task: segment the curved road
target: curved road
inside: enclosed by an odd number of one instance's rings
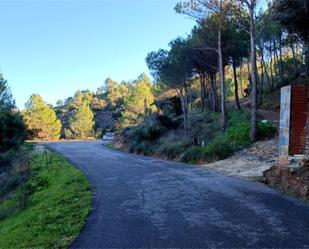
[[[100,142],[66,142],[48,144],[48,146],[62,154],[85,173],[91,182],[95,196],[93,209],[85,227],[78,239],[73,243],[72,248],[309,248],[309,205],[304,202],[285,195],[260,184],[255,183],[236,178],[220,175],[204,168],[138,156],[111,150],[102,146]]]

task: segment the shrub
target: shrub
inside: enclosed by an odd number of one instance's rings
[[[277,130],[276,127],[274,127],[272,123],[268,122],[259,122],[258,125],[258,138],[261,139],[267,139],[272,137],[276,134]]]
[[[220,131],[220,127],[217,113],[206,112],[204,113],[194,113],[189,116],[191,125],[191,131],[192,137],[196,140],[197,140],[198,144],[202,145],[203,143],[207,143],[217,136]]]
[[[202,152],[202,148],[198,146],[191,146],[193,147],[189,147],[185,152],[181,154],[180,158],[180,162],[181,161],[189,163],[197,163],[202,161],[203,159]]]
[[[148,141],[153,141],[161,136],[163,132],[162,127],[161,127],[154,123],[147,122],[142,125],[139,125],[134,131],[134,137],[139,141],[147,140]]]
[[[250,143],[250,136],[249,138],[250,131],[250,127],[249,122],[243,122],[241,123],[240,123],[236,126],[228,128],[225,135],[228,140],[228,141],[237,146],[248,146]]]
[[[166,132],[166,128],[165,128],[160,125],[155,121],[150,121],[142,123],[132,127],[128,127],[122,130],[122,136],[124,136],[126,140],[133,141],[141,142],[144,141],[153,141],[157,139],[161,136]]]
[[[244,111],[234,110],[229,110],[228,113],[228,126],[231,127],[235,127],[239,125],[241,123],[249,123],[250,119],[250,113]]]
[[[14,190],[20,185],[27,180],[30,175],[30,168],[29,164],[30,164],[29,152],[24,149],[25,145],[21,150],[17,151],[11,150],[5,153],[0,153],[0,198],[1,198],[12,192]]]
[[[154,151],[154,146],[151,142],[147,141],[143,141],[145,142],[134,142],[129,145],[128,149],[130,153],[135,153],[145,155],[153,155]]]
[[[159,145],[156,151],[156,155],[165,157],[170,159],[174,159],[179,158],[182,153],[191,145],[192,145],[190,140],[183,134],[179,132],[178,133],[173,131],[169,133],[165,136],[159,139],[158,143]]]
[[[186,150],[180,157],[181,161],[190,163],[209,162],[220,160],[224,159],[232,155],[235,150],[234,146],[223,136],[221,136],[214,139],[208,144],[205,146],[200,147],[196,146],[191,147]]]
[[[234,148],[228,140],[224,137],[218,137],[215,139],[209,144],[202,148],[202,156],[204,160],[208,161],[212,161],[221,160],[226,158],[232,155],[235,149]]]

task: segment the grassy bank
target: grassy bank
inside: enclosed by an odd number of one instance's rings
[[[17,189],[10,197],[0,203],[0,248],[67,248],[78,235],[84,224],[91,207],[91,196],[90,187],[84,175],[77,169],[72,166],[63,157],[51,152],[46,153],[38,153],[33,156],[30,164],[31,170],[31,174],[28,181]]]

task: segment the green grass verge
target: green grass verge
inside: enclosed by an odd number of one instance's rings
[[[67,248],[78,235],[85,223],[88,214],[91,208],[92,197],[89,184],[84,175],[77,169],[71,165],[62,157],[55,153],[49,152],[47,154],[43,153],[34,154],[31,164],[32,173],[30,179],[21,187],[8,199],[0,203],[0,248],[4,248],[8,249],[13,248]]]

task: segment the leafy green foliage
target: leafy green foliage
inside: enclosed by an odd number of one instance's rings
[[[258,137],[260,140],[267,139],[271,138],[272,137],[277,133],[277,129],[269,122],[259,122],[258,125]]]
[[[68,101],[67,105],[69,109],[78,109],[84,104],[89,105],[94,109],[103,109],[106,105],[106,104],[105,100],[100,99],[94,96],[93,92],[92,92],[89,90],[82,91],[78,90],[79,91],[76,91],[73,98],[72,99],[68,99]]]
[[[56,115],[53,109],[49,105],[45,103],[40,95],[32,95],[26,105],[26,109],[23,113],[23,118],[28,130],[31,134],[31,138],[39,140],[58,140],[60,136],[61,127],[61,123],[59,119],[57,119]]]
[[[143,121],[143,118],[149,114],[150,114],[156,110],[156,106],[152,105],[154,101],[154,97],[152,91],[152,85],[150,79],[143,73],[137,80],[129,93],[129,95],[124,99],[124,103],[123,110],[121,113],[121,117],[119,122],[119,126],[123,128],[124,127],[131,126]]]
[[[183,132],[177,128],[179,126],[163,126],[158,123],[157,119],[151,119],[136,126],[124,129],[121,135],[123,142],[130,152],[147,155],[152,155],[164,158],[193,163],[210,162],[223,159],[231,156],[234,152],[251,144],[249,137],[250,129],[250,114],[246,112],[235,110],[228,111],[229,127],[223,134],[220,130],[219,119],[218,113],[210,112],[200,113],[198,112],[190,114],[191,125],[192,127],[190,131],[191,137],[185,136]],[[270,122],[260,122],[258,126],[258,131],[259,139],[264,139],[269,138],[277,132]]]
[[[158,143],[158,147],[156,150],[155,155],[165,158],[170,159],[178,159],[184,150],[185,151],[190,145],[191,147],[192,143],[182,132],[178,132],[172,131],[167,134],[159,139]]]
[[[0,109],[0,153],[3,152],[7,151],[14,148],[18,148],[23,142],[26,135],[25,128],[22,118],[19,113],[13,113],[9,111]]]
[[[91,208],[91,198],[90,187],[84,175],[61,157],[54,153],[48,153],[47,161],[45,154],[38,154],[33,158],[31,166],[32,170],[32,175],[28,182],[6,201],[0,203],[0,248],[67,248],[77,236],[85,223],[86,218]]]
[[[15,102],[10,91],[7,81],[6,82],[0,72],[0,154],[11,149],[17,149],[23,143],[25,136],[25,126],[21,117],[19,113],[15,109],[14,111],[15,106]]]
[[[249,114],[245,112],[241,111],[231,110],[228,113],[229,123],[229,127],[226,132],[225,136],[234,146],[243,147],[250,145],[250,140],[249,136],[250,132],[250,125]]]
[[[93,132],[94,120],[93,122],[94,115],[92,111],[87,103],[83,103],[78,109],[76,113],[71,118],[69,124],[69,129],[74,138],[79,138],[81,139],[89,137],[92,133]],[[70,134],[66,133],[67,137]]]
[[[221,137],[219,136],[210,143],[203,148],[202,149],[202,154],[204,161],[209,161],[207,162],[219,160],[226,158],[230,156],[234,153],[235,149],[234,148],[231,144],[230,141],[223,136]]]
[[[284,26],[287,28],[290,33],[295,34],[305,41],[309,41],[309,31],[307,25],[309,21],[309,9],[308,11],[309,1],[307,0],[275,0],[273,3],[274,15],[277,20]]]
[[[180,160],[184,162],[193,163],[210,162],[224,159],[230,156],[235,152],[235,148],[226,137],[222,136],[218,136],[205,146],[199,147],[201,146],[194,146],[190,147],[181,155]]]
[[[127,83],[123,82],[119,84],[111,79],[112,78],[107,78],[104,83],[104,85],[97,90],[97,96],[100,96],[101,99],[104,99],[109,107],[114,108],[121,104],[123,100],[129,93],[130,89],[129,90],[129,86]]]
[[[0,109],[10,110],[15,107],[15,101],[12,96],[10,89],[6,80],[4,79],[2,74],[0,72]]]

